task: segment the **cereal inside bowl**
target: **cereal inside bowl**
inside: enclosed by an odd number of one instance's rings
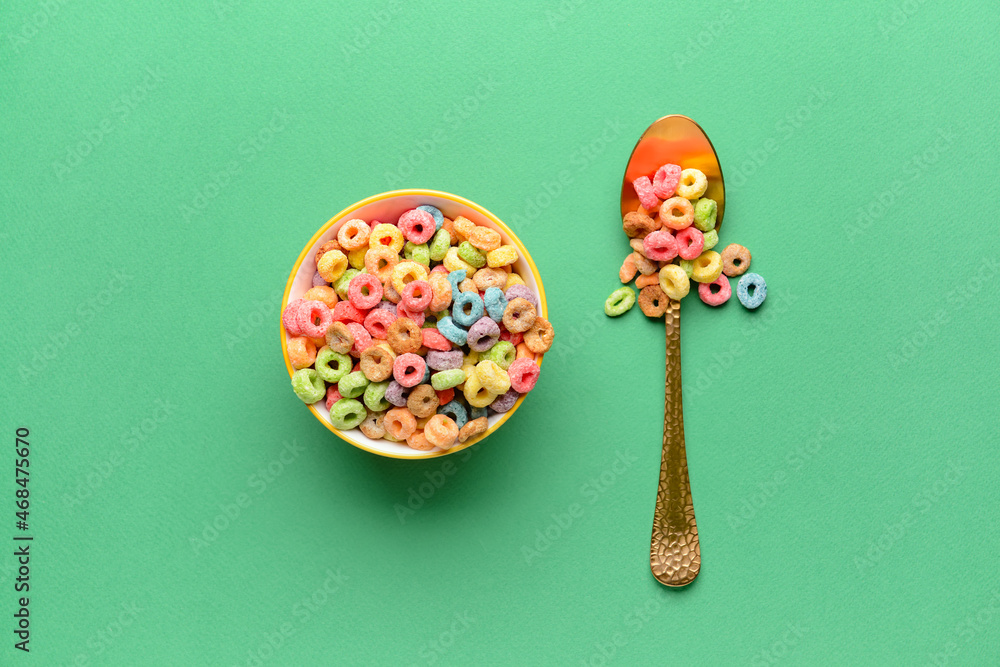
[[[498,428],[514,412],[539,379],[541,359],[552,345],[554,332],[549,320],[540,278],[524,246],[495,216],[468,200],[438,191],[410,190],[377,195],[344,210],[325,225],[307,245],[289,279],[281,315],[283,349],[293,391],[327,427],[356,446],[383,455],[404,458],[427,458],[468,447]]]

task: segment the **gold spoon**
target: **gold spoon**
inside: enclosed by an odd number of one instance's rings
[[[680,348],[680,301],[671,300],[665,314],[666,340],[666,363],[663,442],[659,483],[654,514],[650,554],[650,564],[653,575],[662,584],[674,587],[684,586],[692,582],[699,573],[701,563],[700,548],[689,479],[683,428]],[[725,207],[725,197],[723,176],[717,155],[708,137],[699,125],[684,115],[670,115],[657,120],[644,132],[632,152],[624,174],[621,198],[621,216],[638,209],[641,204],[631,182],[638,177],[651,175],[661,166],[668,163],[701,170],[709,180],[705,196],[717,202],[717,230],[721,225]]]

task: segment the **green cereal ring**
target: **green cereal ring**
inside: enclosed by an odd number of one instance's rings
[[[334,289],[338,296],[343,300],[348,300],[348,289],[350,281],[361,272],[357,269],[349,268],[334,283]]]
[[[694,260],[687,260],[681,259],[679,262],[679,266],[684,270],[690,280],[693,272],[693,266]],[[705,236],[706,240],[708,239],[707,233]],[[717,239],[717,233],[716,235],[716,241]]]
[[[636,302],[636,295],[634,290],[630,286],[625,286],[614,291],[608,298],[605,303],[605,314],[611,317],[616,317],[622,315],[633,307]]]
[[[443,391],[447,389],[455,387],[466,380],[466,372],[460,368],[441,371],[436,373],[431,376],[431,385],[437,391]]]
[[[516,348],[510,342],[501,340],[496,343],[488,350],[479,354],[479,361],[487,360],[492,361],[498,365],[501,369],[506,370],[516,358]]]
[[[350,372],[353,365],[351,358],[347,355],[338,353],[327,346],[323,346],[317,354],[315,361],[315,370],[322,379],[332,384],[338,382],[346,375]],[[329,366],[333,363],[334,367]]]
[[[447,229],[442,228],[436,232],[429,244],[429,255],[431,260],[439,262],[443,260],[451,246],[451,236]]]
[[[369,381],[359,369],[344,376],[338,383],[338,390],[343,398],[357,398],[363,394],[369,383]]]
[[[463,241],[458,247],[458,257],[476,269],[485,266],[486,262],[485,256],[480,250],[476,248],[468,241]]]
[[[385,399],[385,393],[389,385],[389,380],[380,382],[373,382],[368,385],[364,392],[363,398],[365,406],[373,412],[378,412],[388,410],[393,405]]]
[[[326,387],[324,382],[315,369],[310,368],[296,370],[292,375],[291,382],[293,390],[298,397],[306,404],[313,404],[325,398],[326,394]]]
[[[415,244],[411,242],[407,242],[404,246],[404,255],[405,259],[411,260],[423,265],[429,267],[430,261],[429,247],[427,243],[419,244]]]
[[[716,201],[708,198],[700,198],[694,207],[694,225],[703,232],[707,232],[714,229],[716,225],[717,211],[717,205]]]
[[[330,410],[330,421],[333,426],[339,430],[349,430],[357,427],[364,421],[367,416],[367,411],[360,401],[343,398],[334,404]]]
[[[704,251],[710,250],[716,246],[719,240],[718,234],[717,230],[713,229],[704,233],[703,236],[704,241],[703,250]]]

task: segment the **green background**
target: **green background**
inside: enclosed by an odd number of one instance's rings
[[[31,428],[31,659],[37,664],[253,665],[249,651],[271,664],[997,664],[1000,654],[998,338],[997,127],[1000,7],[995,3],[827,3],[720,1],[653,6],[648,3],[468,3],[185,1],[160,5],[52,0],[0,8],[0,185],[3,310],[0,326],[3,455],[0,518],[7,540],[14,535],[14,431]],[[382,459],[337,441],[293,396],[280,354],[277,309],[288,272],[305,242],[331,215],[361,198],[397,187],[428,187],[462,194],[504,218],[528,246],[543,275],[558,340],[537,389],[510,423],[471,452],[421,463]],[[616,215],[621,174],[633,143],[650,122],[667,113],[685,113],[702,123],[720,154],[729,187],[722,241],[746,244],[770,287],[765,306],[752,314],[733,301],[716,311],[688,298],[682,336],[687,442],[704,561],[700,578],[686,590],[664,590],[648,572],[648,543],[660,452],[664,349],[662,325],[635,312],[611,321],[601,311],[627,247]],[[0,555],[3,664],[28,662],[13,646],[12,548]]]

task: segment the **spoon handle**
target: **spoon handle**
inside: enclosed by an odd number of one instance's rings
[[[680,301],[671,300],[665,314],[666,344],[665,400],[664,407],[664,432],[659,483],[653,522],[650,557],[651,569],[655,578],[664,585],[677,587],[687,585],[695,579],[700,569],[700,548],[691,492],[685,448],[682,407],[680,339]]]

